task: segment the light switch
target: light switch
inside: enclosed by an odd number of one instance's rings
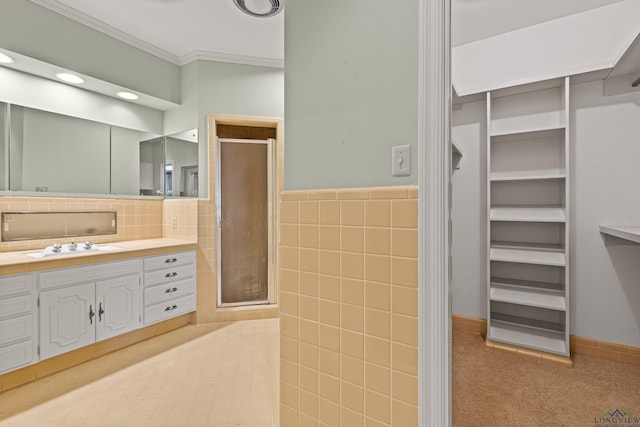
[[[392,168],[392,176],[411,176],[411,145],[403,145],[399,146],[392,147],[392,159],[393,163]]]

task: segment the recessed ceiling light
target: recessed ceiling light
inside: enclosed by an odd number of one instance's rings
[[[119,91],[121,92],[117,92],[116,95],[124,99],[131,100],[135,100],[139,99],[139,96],[136,94],[129,92],[123,91]]]
[[[0,63],[7,64],[15,62],[13,61],[15,60],[11,57],[3,53],[0,53]]]
[[[82,84],[86,81],[80,77],[74,74],[68,73],[56,73],[55,76],[59,79],[65,82],[75,84]]]
[[[245,13],[254,17],[270,17],[276,15],[284,9],[284,0],[233,0],[234,4]]]

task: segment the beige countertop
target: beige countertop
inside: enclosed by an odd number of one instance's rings
[[[118,249],[102,252],[83,253],[70,255],[56,255],[37,259],[26,254],[39,252],[43,250],[36,250],[5,252],[0,253],[0,275],[15,274],[65,267],[118,260],[141,256],[146,256],[166,253],[170,252],[196,249],[197,243],[193,241],[169,238],[151,239],[105,243],[100,245],[118,246]]]

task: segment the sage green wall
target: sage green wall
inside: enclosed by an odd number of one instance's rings
[[[276,68],[200,60],[197,64],[197,70],[198,88],[197,86],[200,155],[199,160],[199,170],[206,171],[208,166],[207,146],[207,115],[211,113],[255,116],[284,117],[284,70]],[[200,197],[205,197],[208,193],[208,186],[205,174],[199,174],[199,183]]]
[[[84,74],[117,84],[173,102],[180,103],[180,74],[178,66],[92,29],[27,0],[2,0],[0,8],[0,47]]]
[[[404,185],[417,183],[418,89],[418,0],[395,2],[379,0],[328,0],[319,2],[291,1],[286,6],[285,37],[285,189],[298,189]],[[391,176],[391,146],[412,145],[412,176],[401,178]]]

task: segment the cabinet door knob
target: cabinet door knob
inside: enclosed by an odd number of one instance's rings
[[[174,257],[175,258],[167,258],[165,261],[165,263],[174,263],[178,261],[178,259]]]
[[[176,272],[173,272],[165,274],[165,278],[168,278],[177,276],[179,274]]]
[[[179,289],[176,287],[172,287],[174,288],[169,288],[165,290],[165,293],[173,293],[177,291]]]
[[[178,306],[177,305],[173,305],[173,306],[166,307],[165,310],[166,311],[172,311],[176,309],[177,309]]]

